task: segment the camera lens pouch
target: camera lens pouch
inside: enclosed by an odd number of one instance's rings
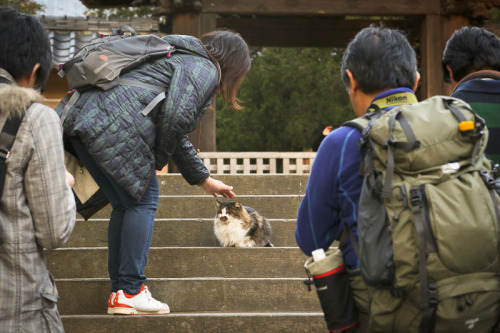
[[[307,274],[314,284],[324,315],[328,330],[331,332],[348,332],[359,323],[359,315],[350,286],[349,275],[344,265],[341,250],[337,248],[333,248],[326,252],[326,257],[318,261],[314,261],[312,257],[307,260],[304,266]]]

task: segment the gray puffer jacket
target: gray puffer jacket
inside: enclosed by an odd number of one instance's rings
[[[101,167],[109,173],[118,184],[135,198],[140,200],[155,170],[161,170],[171,157],[187,182],[193,185],[201,182],[208,177],[209,173],[186,136],[196,128],[210,103],[218,84],[219,74],[217,67],[210,59],[199,40],[191,36],[173,35],[164,38],[178,49],[184,49],[197,54],[195,55],[175,51],[169,59],[165,57],[146,63],[120,77],[126,79],[135,80],[166,88],[167,97],[146,116],[140,113],[159,93],[142,88],[129,86],[120,86],[104,91],[97,88],[84,92],[70,110],[63,124],[64,134],[69,137],[78,138]],[[63,108],[55,108],[60,116]]]

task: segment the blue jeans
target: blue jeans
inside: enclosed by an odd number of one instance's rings
[[[111,283],[111,292],[122,290],[128,294],[137,294],[146,279],[144,273],[153,232],[155,214],[158,206],[159,190],[156,174],[153,175],[142,198],[139,202],[118,185],[110,175],[99,166],[80,142],[75,140],[71,140],[72,145],[78,156],[108,199],[112,207],[112,211],[108,228],[108,270]]]

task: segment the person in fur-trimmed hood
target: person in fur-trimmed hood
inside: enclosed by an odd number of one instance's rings
[[[19,117],[23,118],[6,162],[6,171],[0,203],[0,294],[2,298],[0,305],[0,332],[65,332],[57,310],[58,293],[53,279],[46,266],[42,248],[53,249],[62,246],[69,238],[75,223],[75,201],[70,186],[73,180],[66,172],[64,164],[64,151],[60,121],[55,111],[39,103],[42,98],[34,88],[41,88],[49,73],[51,62],[50,44],[45,30],[35,17],[21,14],[10,8],[0,7],[0,43],[2,47],[0,54],[0,129],[8,118]]]
[[[159,198],[158,185],[155,169],[160,170],[172,159],[188,183],[201,186],[206,192],[214,196],[234,197],[232,187],[212,178],[186,135],[196,129],[216,93],[220,93],[226,102],[235,109],[241,109],[237,98],[238,86],[250,69],[251,64],[248,46],[241,36],[229,30],[217,30],[198,38],[182,35],[172,35],[164,37],[172,46],[189,52],[175,52],[170,56],[149,61],[130,71],[120,75],[121,79],[139,82],[166,89],[166,98],[145,116],[141,111],[160,94],[147,88],[128,85],[119,85],[106,91],[96,88],[81,92],[74,105],[56,107],[63,121],[64,134],[70,139],[72,147],[112,206],[112,210],[108,230],[108,271],[111,283],[108,307],[108,314],[166,314],[170,312],[168,305],[154,299],[145,284],[146,278],[144,273],[153,231],[154,220]]]
[[[462,27],[454,32],[447,42],[442,59],[442,68],[443,78],[446,83],[450,83],[453,90],[451,96],[461,99],[468,103],[476,113],[486,121],[489,133],[488,144],[485,151],[486,156],[495,164],[500,164],[500,147],[499,143],[500,137],[500,40],[495,34],[482,27]]]

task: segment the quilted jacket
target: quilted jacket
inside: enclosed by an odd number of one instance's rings
[[[216,65],[212,62],[198,39],[190,36],[171,35],[164,38],[178,49],[184,49],[197,54],[195,55],[175,51],[170,58],[165,57],[148,62],[120,77],[125,79],[134,80],[166,88],[167,98],[145,117],[141,112],[159,93],[147,89],[130,86],[119,86],[106,91],[97,88],[84,92],[70,110],[63,124],[64,134],[69,137],[78,138],[101,167],[109,173],[118,184],[139,201],[155,169],[160,170],[172,159],[188,183],[192,185],[200,183],[210,175],[193,146],[188,140],[187,134],[196,128],[209,105],[217,87],[219,75]],[[55,108],[61,116],[62,108]]]

